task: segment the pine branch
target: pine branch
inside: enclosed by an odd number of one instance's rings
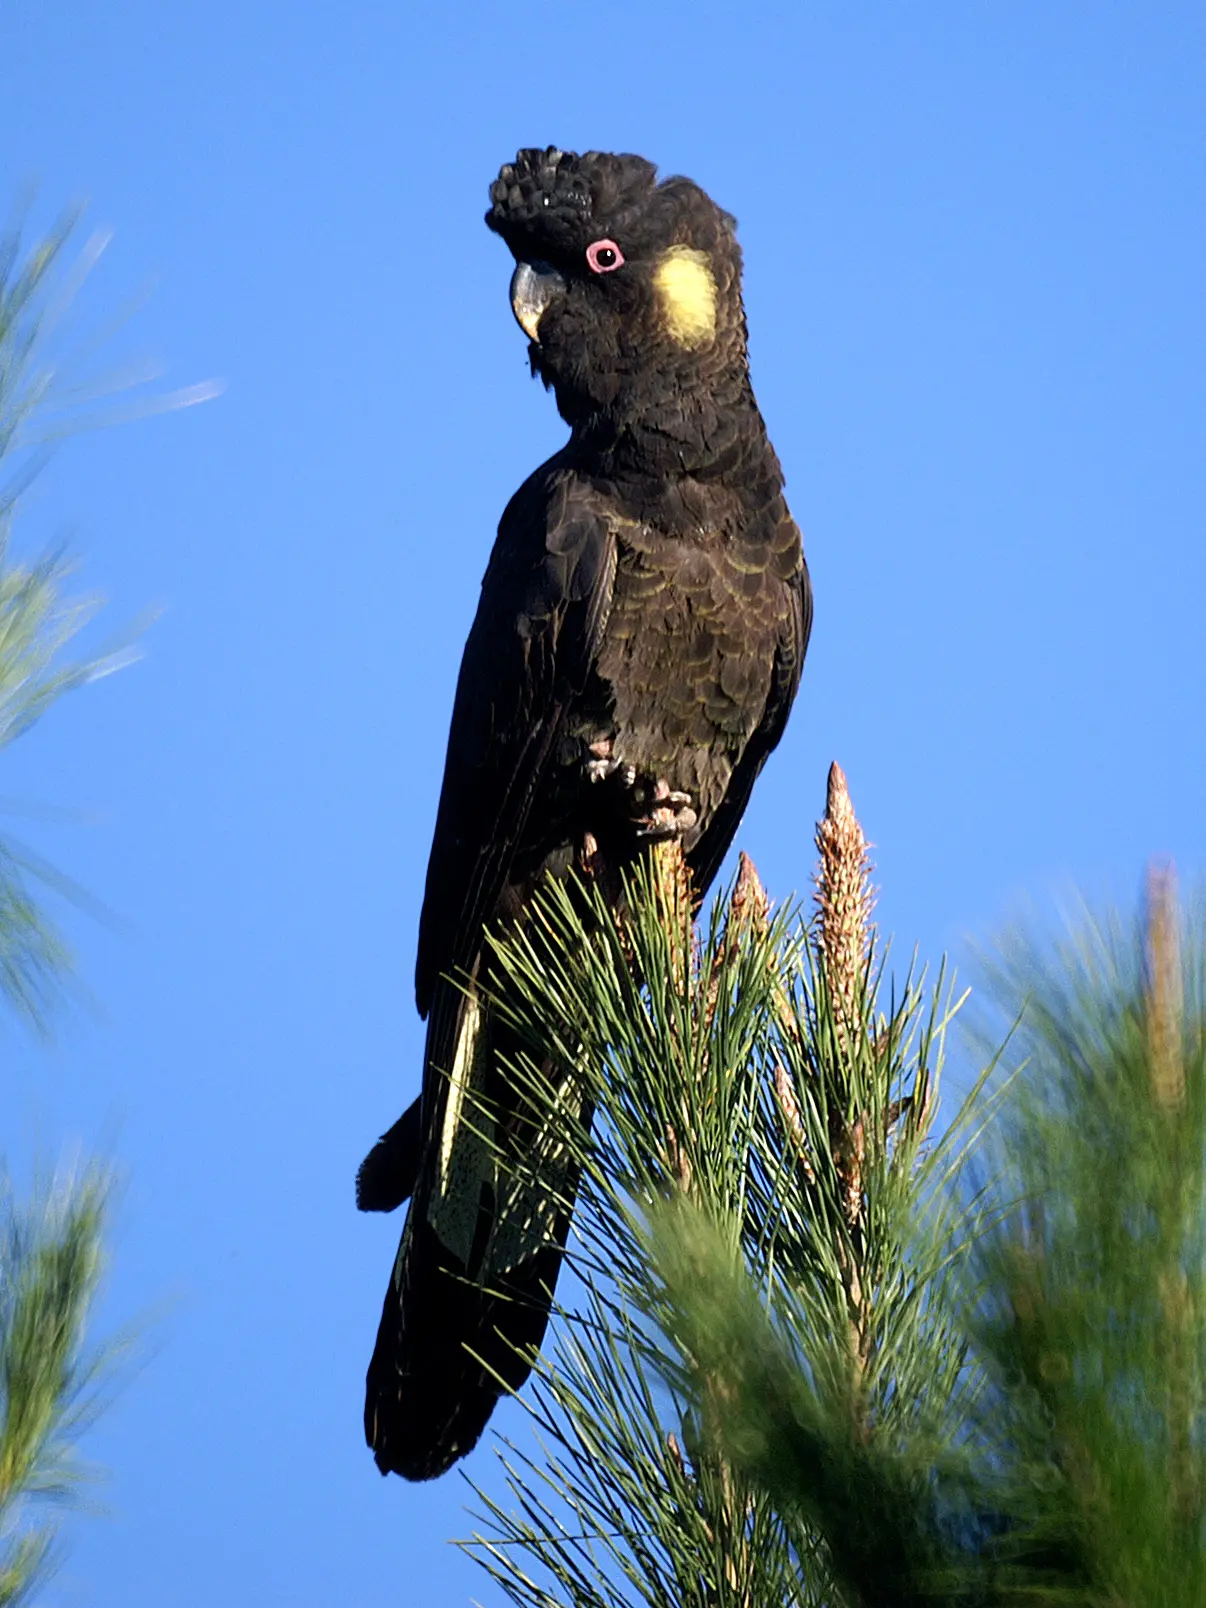
[[[1087,924],[1060,948],[1017,942],[994,981],[1025,1070],[990,1092],[995,1053],[943,1136],[932,1131],[948,1026],[962,1000],[910,973],[894,986],[873,927],[867,844],[836,766],[822,823],[815,917],[772,911],[750,863],[697,927],[680,856],[666,849],[632,878],[619,921],[597,886],[549,887],[532,922],[495,945],[506,994],[496,1001],[527,1047],[512,1072],[545,1127],[546,1153],[568,1147],[581,1178],[570,1257],[585,1299],[565,1311],[528,1403],[544,1455],[504,1453],[508,1499],[485,1496],[475,1550],[511,1600],[522,1604],[780,1605],[910,1608],[1198,1603],[1206,1593],[1203,1523],[1206,1328],[1206,933],[1182,922],[1170,872],[1153,872],[1141,928]],[[572,1114],[595,1107],[590,1134]]]
[[[119,644],[72,659],[69,650],[100,607],[97,600],[68,594],[69,569],[57,553],[28,563],[11,556],[10,531],[23,494],[63,436],[114,420],[106,401],[148,376],[70,377],[71,360],[60,360],[57,345],[64,315],[106,241],[95,234],[70,261],[79,215],[70,212],[24,252],[16,228],[0,236],[0,750],[36,723],[61,697],[129,663],[132,632]],[[96,1405],[97,1370],[104,1357],[89,1356],[84,1341],[85,1325],[99,1274],[108,1198],[107,1177],[97,1169],[38,1192],[27,1206],[14,1201],[6,1177],[0,1176],[0,1605],[17,1603],[35,1590],[52,1561],[57,1526],[45,1516],[47,1503],[66,1500],[84,1475],[73,1454],[74,1443]],[[43,906],[47,890],[84,904],[80,890],[13,838],[0,838],[0,995],[17,1016],[44,1029],[72,963],[67,944]],[[215,387],[203,386],[150,400],[133,411],[151,412],[204,399]]]
[[[22,1601],[44,1576],[51,1559],[57,1526],[42,1516],[47,1503],[64,1502],[88,1474],[74,1456],[74,1443],[97,1401],[96,1389],[106,1355],[88,1355],[84,1341],[85,1323],[100,1274],[109,1182],[96,1171],[39,1192],[31,1203],[18,1206],[5,1182],[0,1192],[0,1606]]]
[[[535,1113],[596,1107],[594,1135],[550,1118],[546,1150],[569,1147],[581,1178],[570,1259],[585,1289],[585,1310],[562,1313],[559,1345],[543,1362],[529,1404],[548,1456],[541,1465],[510,1448],[506,1463],[511,1505],[478,1493],[485,1511],[476,1551],[516,1603],[832,1604],[838,1595],[814,1509],[778,1507],[725,1443],[737,1388],[683,1343],[677,1285],[651,1253],[670,1209],[705,1224],[734,1266],[747,1266],[826,1412],[839,1414],[847,1440],[866,1446],[881,1437],[953,1441],[965,1382],[962,1341],[938,1316],[930,1292],[950,1277],[952,1209],[937,1184],[955,1162],[953,1145],[925,1146],[951,1001],[910,978],[887,1012],[878,1011],[880,964],[874,952],[865,846],[836,767],[822,845],[818,919],[811,931],[792,910],[773,913],[749,860],[697,929],[681,853],[666,846],[632,880],[619,922],[598,887],[548,887],[531,922],[494,946],[507,989],[495,1003],[528,1046],[513,1074]],[[922,1407],[937,1400],[950,1404],[949,1424]],[[574,1102],[556,1097],[567,1081],[578,1088]]]
[[[1156,868],[1149,878],[1146,912],[1132,931],[1116,918],[1083,924],[1052,951],[1033,939],[1015,938],[994,978],[1006,1006],[1029,996],[1018,1038],[1030,1061],[994,1150],[1001,1194],[1020,1202],[980,1248],[980,1345],[993,1381],[983,1407],[1003,1480],[1001,1507],[1014,1515],[1013,1564],[1019,1576],[1083,1602],[1197,1604],[1206,1592],[1203,1530],[1206,1453],[1202,1438],[1206,1349],[1206,948],[1200,924],[1183,920],[1170,870]]]
[[[57,552],[29,562],[13,558],[10,544],[13,520],[25,490],[45,466],[55,444],[79,431],[207,400],[221,389],[210,381],[172,392],[149,392],[144,385],[156,376],[144,367],[91,376],[87,368],[109,331],[74,352],[64,349],[64,326],[77,294],[108,242],[108,234],[98,231],[77,247],[82,213],[67,210],[42,238],[25,249],[16,226],[0,234],[0,749],[22,735],[64,695],[116,671],[138,657],[133,647],[145,621],[128,629],[117,640],[80,657],[70,658],[70,648],[101,608],[101,599],[69,593],[71,568]],[[68,944],[44,906],[47,890],[84,904],[79,890],[10,837],[0,837],[0,994],[18,1015],[43,1030],[72,963]],[[111,403],[139,391],[120,416]]]

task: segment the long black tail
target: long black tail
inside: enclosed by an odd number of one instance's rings
[[[365,1432],[380,1471],[419,1481],[440,1475],[475,1446],[500,1395],[524,1384],[543,1339],[570,1222],[576,1178],[568,1150],[551,1125],[566,1120],[564,1110],[539,1114],[515,1091],[500,1065],[514,1049],[497,1020],[473,997],[442,983],[428,1024],[428,1067],[448,1067],[447,1074],[426,1075],[423,1102],[411,1108],[368,1155],[357,1178],[358,1200],[363,1209],[388,1209],[412,1197],[366,1380]]]

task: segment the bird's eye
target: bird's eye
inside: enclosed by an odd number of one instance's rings
[[[591,244],[586,251],[587,264],[594,273],[603,273],[613,271],[624,265],[624,257],[616,243],[609,239],[602,239]]]

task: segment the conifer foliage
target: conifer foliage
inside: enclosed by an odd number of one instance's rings
[[[575,1121],[546,1120],[548,1144],[571,1146],[581,1175],[574,1260],[583,1300],[564,1320],[531,1407],[549,1455],[540,1461],[509,1448],[510,1501],[488,1498],[478,1553],[517,1603],[808,1604],[834,1601],[837,1538],[810,1504],[790,1508],[770,1498],[747,1450],[734,1458],[721,1427],[734,1421],[734,1379],[692,1342],[680,1285],[701,1293],[710,1343],[723,1344],[726,1308],[711,1299],[751,1271],[754,1309],[784,1337],[819,1414],[857,1457],[876,1447],[938,1457],[957,1432],[966,1384],[962,1342],[936,1297],[947,1281],[958,1205],[950,1184],[959,1159],[960,1127],[935,1144],[929,1134],[953,998],[913,975],[893,994],[874,935],[867,847],[836,766],[822,823],[815,913],[772,910],[750,861],[697,927],[681,855],[664,846],[633,881],[628,912],[617,922],[588,890],[548,889],[539,920],[500,944],[517,1021],[531,1052],[517,1071],[541,1113],[569,1077],[598,1115],[591,1136]]]
[[[536,919],[498,943],[510,1013],[528,1048],[514,1072],[527,1091],[546,1166],[556,1153],[580,1176],[572,1264],[579,1278],[527,1401],[540,1448],[503,1443],[504,1493],[478,1488],[480,1528],[469,1546],[514,1603],[769,1608],[773,1605],[1186,1604],[1203,1600],[1202,1369],[1206,1338],[1202,1242],[1206,969],[1200,938],[1186,939],[1169,878],[1155,877],[1140,933],[1088,924],[1062,948],[1015,942],[993,980],[1023,1069],[1007,1080],[991,1055],[958,1111],[941,1127],[934,1124],[949,1025],[962,1000],[913,971],[894,984],[875,927],[866,843],[836,765],[820,826],[814,908],[773,911],[747,859],[730,890],[696,923],[682,857],[665,845],[632,880],[626,913],[617,920],[590,888],[548,888]]]
[[[46,1573],[57,1530],[46,1504],[67,1498],[81,1475],[72,1447],[88,1405],[86,1388],[95,1363],[85,1355],[84,1326],[100,1270],[108,1185],[101,1171],[65,1172],[24,1200],[15,1192],[0,1150],[0,1606],[25,1600]],[[68,216],[24,254],[17,230],[0,237],[0,748],[5,747],[43,715],[60,696],[117,666],[111,655],[64,663],[62,651],[95,611],[93,600],[65,597],[66,566],[57,556],[21,562],[10,554],[11,527],[22,493],[40,468],[62,420],[55,368],[46,351],[48,310],[69,287],[65,253],[75,233],[76,218]],[[40,899],[38,884],[69,893],[72,886],[10,837],[0,837],[0,997],[20,1018],[43,1029],[71,964],[67,946]]]
[[[70,568],[59,554],[19,559],[11,547],[12,527],[24,493],[61,438],[118,419],[113,400],[153,377],[141,371],[92,374],[62,360],[62,319],[109,237],[100,231],[79,243],[79,213],[70,211],[30,246],[23,247],[19,228],[0,233],[0,751],[25,732],[62,697],[130,661],[130,640],[77,658],[64,655],[97,611],[98,600],[69,593]],[[49,1504],[69,1498],[84,1473],[73,1444],[97,1400],[94,1388],[104,1355],[87,1345],[87,1318],[100,1273],[110,1187],[103,1167],[66,1167],[22,1195],[14,1188],[6,1165],[14,1134],[0,1134],[0,1608],[27,1598],[48,1572],[57,1530]],[[71,951],[46,906],[48,893],[81,901],[80,889],[9,834],[0,832],[0,1000],[21,1020],[44,1031],[71,969]],[[186,406],[214,395],[216,387],[205,384],[124,404],[127,416]]]

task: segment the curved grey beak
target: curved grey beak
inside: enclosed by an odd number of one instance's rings
[[[521,261],[517,264],[510,283],[511,304],[516,319],[530,340],[539,342],[538,330],[541,317],[551,302],[565,290],[565,280],[559,272],[548,264],[538,261],[529,263]]]

